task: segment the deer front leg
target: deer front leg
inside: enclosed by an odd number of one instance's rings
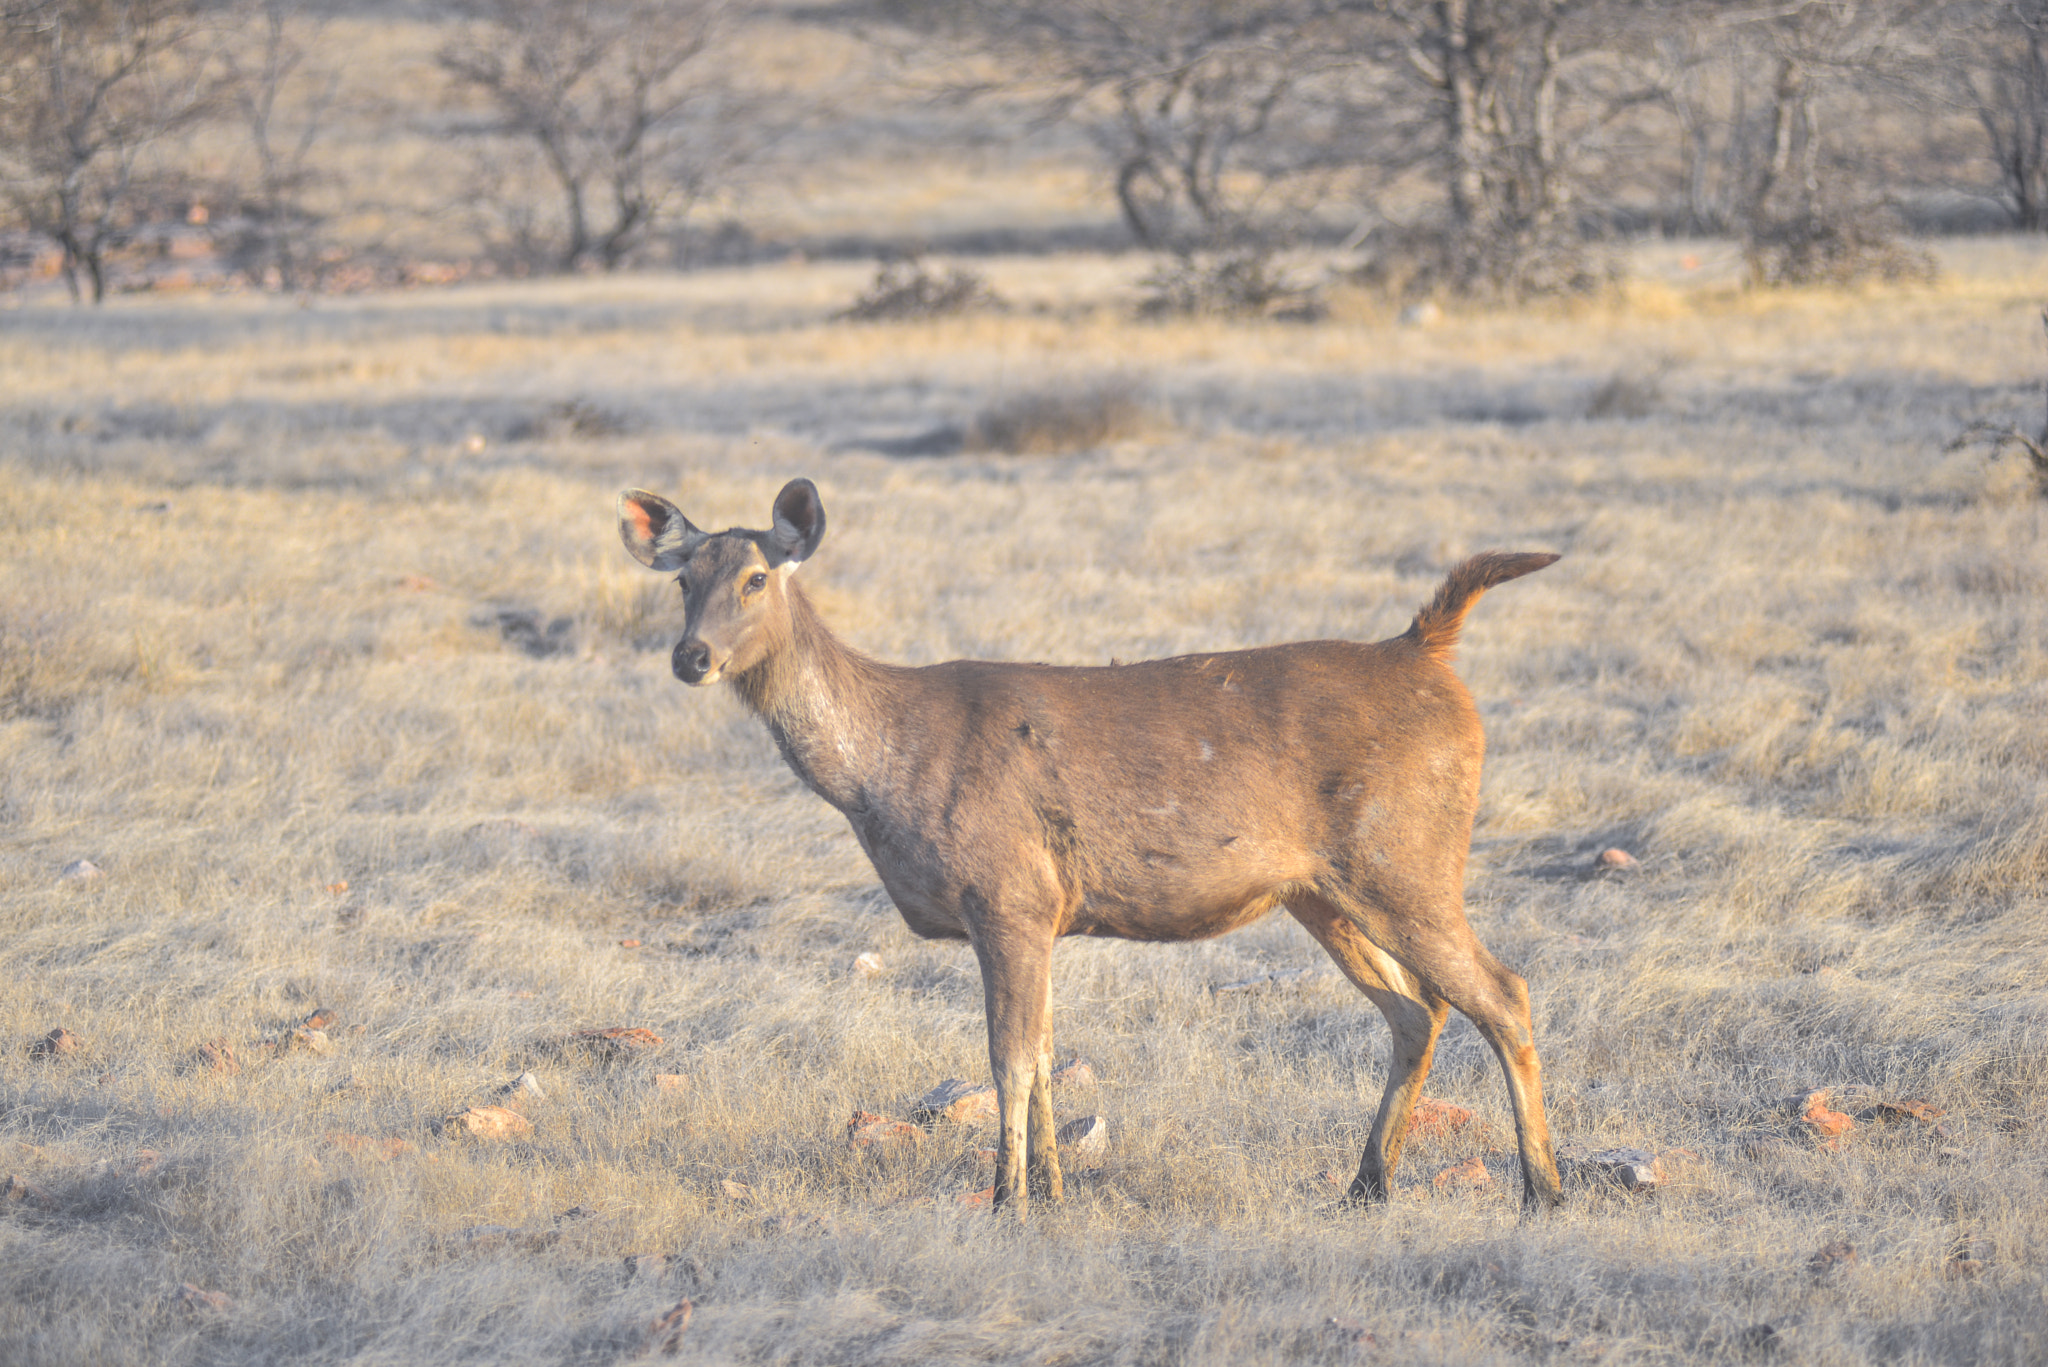
[[[1063,1199],[1063,1182],[1057,1150],[1057,1134],[1050,1092],[1050,1078],[1053,1066],[1049,995],[1050,977],[1047,973],[1048,1000],[1043,1010],[1044,1026],[1038,1051],[1036,1071],[1030,1093],[1028,1183],[1030,1195],[1057,1201]]]
[[[1059,1190],[1048,1081],[1049,1045],[1050,944],[1024,934],[995,932],[976,937],[975,945],[983,976],[992,1076],[998,1093],[999,1130],[993,1200],[997,1209],[1014,1204],[1020,1216],[1028,1213],[1027,1152],[1034,1171],[1052,1174],[1045,1193],[1056,1196]]]

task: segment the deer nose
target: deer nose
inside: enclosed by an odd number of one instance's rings
[[[672,666],[674,674],[682,681],[689,684],[699,683],[710,669],[710,647],[703,642],[686,639],[678,643],[673,653]]]

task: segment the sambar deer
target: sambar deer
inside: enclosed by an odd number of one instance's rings
[[[1449,660],[1467,610],[1484,590],[1553,563],[1555,554],[1486,552],[1456,566],[1404,634],[1372,644],[1323,640],[1092,668],[959,660],[916,669],[874,661],[831,634],[791,576],[819,547],[827,522],[815,485],[797,478],[775,497],[769,530],[700,531],[667,499],[636,489],[619,496],[620,533],[631,555],[654,570],[678,572],[686,616],[672,671],[693,687],[728,681],[765,725],[799,779],[845,815],[903,918],[917,935],[968,940],[980,964],[1000,1125],[993,1199],[999,1207],[1062,1194],[1051,1099],[1050,967],[1055,940],[1071,934],[1176,942],[1222,935],[1284,906],[1383,1013],[1394,1037],[1388,1081],[1349,1197],[1383,1200],[1450,1006],[1473,1021],[1503,1065],[1515,1117],[1527,1208],[1559,1201],[1525,982],[1487,953],[1465,920],[1461,886],[1480,783],[1483,728]]]

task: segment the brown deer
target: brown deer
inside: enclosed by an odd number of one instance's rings
[[[1466,612],[1484,590],[1553,563],[1555,554],[1486,552],[1456,567],[1403,635],[1372,644],[1325,640],[1094,668],[959,660],[917,669],[881,663],[850,649],[829,631],[791,576],[817,550],[827,524],[816,486],[797,478],[776,496],[770,529],[703,533],[662,497],[635,489],[619,496],[620,532],[630,554],[656,571],[678,571],[686,620],[671,666],[691,686],[730,681],[805,784],[843,813],[912,932],[969,941],[980,964],[1000,1122],[994,1203],[1025,1209],[1031,1194],[1062,1195],[1051,1099],[1050,970],[1054,941],[1069,934],[1180,942],[1226,934],[1284,905],[1383,1013],[1394,1037],[1387,1084],[1349,1198],[1383,1200],[1449,1007],[1472,1020],[1503,1064],[1515,1116],[1527,1208],[1559,1201],[1525,981],[1498,963],[1477,940],[1462,911],[1463,872],[1479,790],[1484,735],[1472,701],[1448,663]]]

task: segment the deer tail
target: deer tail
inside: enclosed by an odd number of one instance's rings
[[[1495,586],[1546,567],[1560,558],[1557,554],[1490,551],[1473,556],[1452,569],[1429,603],[1419,610],[1403,638],[1435,659],[1448,661],[1454,651],[1465,616],[1483,592]]]

